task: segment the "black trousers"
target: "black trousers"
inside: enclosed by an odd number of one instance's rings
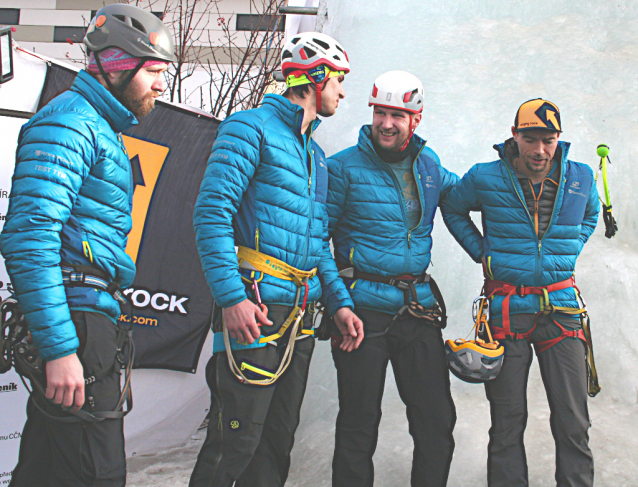
[[[558,487],[589,487],[593,485],[594,473],[593,456],[588,444],[590,423],[587,404],[587,375],[584,343],[580,339],[567,338],[537,356],[550,410],[550,425],[556,448],[556,468],[555,479]],[[490,438],[488,449],[488,486],[493,487],[525,487],[529,485],[527,463],[523,439],[528,416],[526,391],[529,372],[533,357],[532,345],[525,339],[514,341],[506,340],[504,364],[497,378],[485,384],[487,397],[490,403],[492,425],[489,432]],[[536,329],[531,338],[534,343],[558,336],[561,331],[553,324],[543,324]],[[512,325],[523,331],[530,328],[533,321],[533,315],[512,315]]]
[[[258,386],[240,383],[230,371],[225,352],[215,353],[208,363],[206,371],[208,385],[211,390],[211,414],[206,438],[200,452],[189,483],[189,487],[280,487],[285,484],[290,466],[290,455],[294,441],[294,435],[300,419],[300,410],[305,392],[310,362],[315,343],[312,337],[297,340],[292,360],[287,370],[272,386]],[[243,361],[260,368],[273,371],[278,367],[283,348],[269,345],[261,348],[234,352],[236,362]],[[269,319],[281,326],[291,309],[283,306],[269,306]],[[304,328],[311,327],[311,315],[309,312],[304,319]]]
[[[450,392],[450,382],[441,330],[413,317],[396,321],[385,336],[364,340],[358,349],[348,353],[334,346],[332,350],[338,378],[339,403],[333,464],[333,487],[371,487],[374,481],[374,468],[372,458],[376,448],[387,364],[391,361],[399,394],[406,407],[410,433],[414,441],[411,486],[446,486],[454,445],[452,433],[456,419],[455,407]],[[393,315],[358,309],[357,313],[364,323],[367,334],[384,329]]]
[[[14,470],[10,487],[120,487],[126,484],[126,467],[122,419],[110,419],[97,423],[80,422],[76,423],[64,423],[47,417],[33,403],[31,396],[27,404],[27,419],[21,438],[18,464]],[[73,311],[72,317],[82,345],[78,353],[86,375],[112,364],[116,353],[116,325],[105,316],[99,313]],[[115,409],[120,395],[120,375],[115,371],[85,388],[85,397],[93,397],[94,407],[90,406],[88,398],[82,408],[89,412],[107,411]],[[38,396],[38,402],[50,415],[65,417],[72,416]]]

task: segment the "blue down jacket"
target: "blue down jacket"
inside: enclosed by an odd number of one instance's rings
[[[511,164],[503,155],[503,143],[496,147],[502,159],[489,163],[478,164],[472,167],[446,200],[443,214],[449,229],[468,254],[478,263],[484,255],[493,279],[518,285],[543,286],[569,279],[574,272],[577,257],[596,227],[599,210],[599,200],[592,170],[589,166],[567,160],[570,143],[560,142],[555,160],[560,159],[560,183],[550,223],[542,238],[538,240],[532,218],[527,210],[522,189]],[[524,297],[512,296],[510,302],[510,314],[535,313],[540,312],[541,296],[530,295]],[[573,288],[550,292],[550,302],[556,306],[578,307],[577,297]],[[503,297],[497,296],[492,300],[491,318],[500,318]],[[483,235],[471,221],[469,211],[482,211]]]
[[[70,89],[54,99],[22,127],[19,139],[8,214],[0,240],[0,248],[18,300],[32,334],[35,343],[44,359],[51,360],[76,352],[79,342],[70,315],[70,308],[102,312],[115,321],[120,311],[118,302],[107,293],[90,288],[64,288],[60,263],[90,265],[102,271],[125,287],[131,284],[135,275],[135,264],[125,252],[127,237],[132,225],[130,213],[133,185],[130,162],[118,133],[137,123],[135,117],[89,74],[81,70]]]
[[[328,209],[330,218],[330,234],[333,240],[336,261],[344,265],[351,265],[360,271],[386,276],[405,274],[420,275],[429,267],[431,257],[433,220],[439,203],[458,181],[458,176],[442,167],[436,153],[426,146],[424,140],[414,135],[419,153],[412,165],[420,199],[422,212],[419,224],[413,228],[408,228],[408,220],[401,188],[392,170],[377,155],[370,139],[370,126],[366,125],[361,128],[357,145],[344,150],[328,159],[329,175]],[[362,280],[348,282],[348,288],[355,305],[359,307],[394,314],[404,305],[404,293],[394,286]],[[417,301],[427,308],[434,307],[435,301],[428,282],[416,286]],[[330,296],[323,299],[330,303]]]
[[[304,109],[279,95],[265,95],[262,107],[233,114],[220,125],[196,203],[194,221],[198,248],[204,272],[216,303],[225,309],[247,298],[247,289],[240,277],[240,272],[248,279],[251,272],[238,268],[235,246],[245,246],[281,260],[298,269],[309,270],[318,267],[319,273],[309,283],[309,300],[317,300],[321,295],[321,284],[333,299],[332,315],[342,306],[354,306],[338,274],[327,240],[328,224],[326,201],[328,186],[328,171],[323,150],[309,137],[300,133]],[[257,273],[261,298],[266,303],[293,305],[297,287],[293,282]],[[312,124],[313,131],[319,123],[317,119]]]

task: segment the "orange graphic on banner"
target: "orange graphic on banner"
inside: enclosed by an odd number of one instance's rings
[[[145,223],[153,193],[163,165],[167,158],[170,148],[165,146],[123,135],[123,140],[127,150],[131,163],[135,185],[132,212],[132,229],[128,236],[128,241],[126,249],[127,254],[136,262],[137,257],[142,239]]]

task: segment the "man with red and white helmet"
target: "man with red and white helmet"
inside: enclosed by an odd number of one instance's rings
[[[345,94],[342,82],[350,67],[344,50],[333,38],[316,32],[296,35],[282,50],[282,68],[288,88],[284,95],[266,95],[260,108],[233,114],[220,125],[195,209],[194,222],[202,266],[215,301],[213,328],[215,335],[214,354],[207,367],[207,380],[211,389],[211,422],[190,481],[190,486],[284,486],[288,473],[291,453],[314,345],[312,326],[313,304],[323,293],[332,297],[330,310],[342,334],[344,353],[357,348],[362,339],[361,322],[351,310],[354,306],[337,271],[327,240],[328,220],[326,208],[328,173],[324,153],[311,136],[319,123],[317,116],[330,117]]]
[[[330,180],[328,199],[330,230],[337,262],[359,316],[364,323],[365,339],[355,352],[347,355],[340,347],[342,337],[333,326],[332,351],[338,377],[339,405],[333,466],[333,486],[372,486],[374,479],[373,455],[376,447],[387,364],[391,360],[399,393],[405,404],[411,434],[414,440],[412,485],[442,486],[446,484],[454,445],[452,433],[456,418],[441,331],[446,324],[445,305],[436,283],[426,272],[430,262],[431,234],[436,209],[459,178],[441,166],[438,156],[414,132],[421,120],[424,101],[423,86],[417,77],[404,71],[390,71],[378,77],[371,90],[369,105],[373,107],[372,124],[362,126],[357,144],[331,157],[328,161]],[[324,296],[327,306],[331,306],[331,296]]]

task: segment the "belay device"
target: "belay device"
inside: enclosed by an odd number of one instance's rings
[[[473,302],[473,315],[474,325],[472,330],[475,334],[475,340],[459,339],[453,341],[448,339],[445,344],[446,356],[449,368],[455,376],[464,381],[471,383],[480,383],[495,379],[502,368],[504,357],[504,347],[497,341],[493,339],[488,322],[489,299],[485,296],[480,296]]]
[[[610,150],[608,146],[604,144],[600,144],[597,148],[597,153],[601,158],[599,168],[595,178],[596,183],[600,172],[602,176],[605,198],[604,202],[601,197],[600,200],[603,206],[603,218],[605,225],[605,236],[608,238],[612,238],[618,230],[618,227],[615,218],[613,217],[608,184],[607,171],[607,165],[611,162],[608,156]]]

